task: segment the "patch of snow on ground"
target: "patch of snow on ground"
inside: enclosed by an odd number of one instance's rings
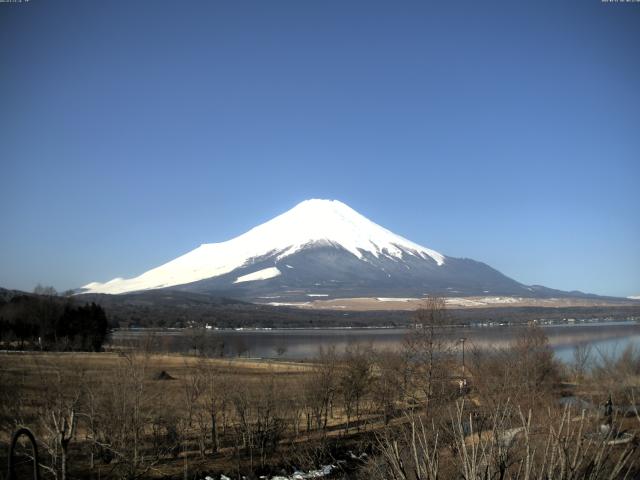
[[[320,469],[314,470],[308,472],[296,471],[290,476],[284,476],[262,477],[260,478],[268,478],[271,480],[303,480],[326,477],[331,475],[336,468],[336,465],[326,465]]]
[[[485,297],[481,299],[481,300],[489,304],[504,304],[517,303],[522,301],[522,297]]]
[[[481,306],[495,304],[512,304],[521,302],[523,299],[520,297],[501,297],[498,296],[494,297],[475,297],[471,298],[459,297],[451,297],[445,299],[446,304],[450,305],[467,306]]]
[[[465,298],[453,297],[451,298],[446,298],[444,302],[448,305],[465,306],[479,306],[486,305],[485,303],[475,300],[467,299]]]
[[[402,298],[382,297],[377,297],[376,300],[380,302],[407,302],[415,300],[418,300],[415,298]]]
[[[298,306],[309,305],[312,303],[310,302],[295,302],[291,303],[285,302],[269,302],[268,305],[275,306]]]

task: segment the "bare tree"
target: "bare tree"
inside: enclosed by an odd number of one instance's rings
[[[148,391],[147,383],[149,356],[147,352],[121,354],[119,367],[110,378],[105,378],[97,396],[99,404],[97,409],[99,413],[95,422],[96,428],[96,439],[103,458],[107,463],[115,459],[114,468],[119,476],[130,479],[137,478],[150,470],[160,459],[161,453],[171,450],[174,446],[166,446],[161,450],[144,454],[147,441],[147,433],[156,419],[153,414],[152,406],[160,400]]]
[[[510,347],[511,359],[516,367],[516,376],[513,380],[520,384],[524,394],[524,398],[520,399],[522,406],[526,403],[530,404],[549,395],[552,387],[559,379],[558,366],[546,335],[540,327],[533,325],[523,330]]]
[[[388,424],[396,408],[396,404],[402,399],[404,391],[406,387],[406,372],[408,368],[405,358],[400,352],[390,351],[381,351],[374,354],[373,380],[371,383],[371,390],[374,401],[378,409],[382,412],[385,425]]]
[[[589,432],[590,424],[584,413],[576,418],[575,413],[568,408],[537,425],[532,415],[509,405],[504,405],[491,411],[488,431],[481,433],[476,429],[473,417],[467,417],[463,402],[458,402],[450,416],[450,422],[445,428],[454,433],[455,445],[451,455],[443,455],[440,441],[443,431],[435,422],[426,423],[419,415],[409,415],[406,424],[398,431],[388,430],[378,438],[383,461],[377,468],[377,478],[389,478],[407,480],[434,480],[438,478],[462,478],[466,480],[532,480],[537,479],[588,480],[624,478],[632,474],[638,448],[630,443],[620,450],[609,442],[610,438],[594,435]]]
[[[411,366],[410,377],[414,383],[412,390],[421,392],[421,398],[416,400],[422,400],[427,409],[434,398],[442,399],[446,397],[450,387],[450,371],[453,342],[446,335],[449,322],[445,301],[442,297],[429,296],[414,314],[414,331],[405,339],[405,348],[408,359],[407,365]]]
[[[43,445],[51,460],[50,465],[43,467],[57,479],[66,480],[68,476],[68,457],[69,445],[76,435],[79,409],[83,390],[82,386],[84,373],[81,369],[64,372],[57,368],[51,368],[39,363],[37,369],[40,382],[40,401],[38,418],[41,426]]]
[[[50,286],[44,286],[40,284],[37,284],[34,288],[33,293],[44,296],[50,296],[54,297],[58,295],[58,293],[54,287]]]
[[[346,434],[349,430],[351,420],[354,415],[358,423],[358,431],[360,428],[361,403],[362,399],[368,391],[371,379],[372,361],[373,351],[369,348],[364,348],[359,345],[347,347],[344,357],[339,379],[339,386],[343,401],[344,408],[347,420],[346,427]]]
[[[592,348],[590,344],[586,343],[581,343],[576,345],[573,351],[573,360],[571,364],[572,373],[577,381],[582,381],[589,369],[592,359]]]
[[[218,451],[220,443],[220,437],[219,428],[220,418],[226,408],[229,397],[230,386],[224,377],[220,373],[217,367],[211,364],[209,359],[201,359],[197,367],[196,375],[200,377],[200,383],[202,386],[202,396],[204,404],[204,408],[201,412],[202,416],[199,420],[200,428],[200,443],[201,453],[204,454],[205,444],[205,440],[210,434],[211,442],[211,452],[214,454]]]
[[[559,370],[553,352],[548,343],[548,339],[540,327],[530,326],[521,329],[516,337],[507,348],[496,348],[491,350],[471,349],[469,367],[473,379],[474,389],[484,403],[492,409],[498,408],[510,401],[527,409],[545,405],[551,399],[553,387],[559,380]]]
[[[306,376],[303,388],[307,413],[307,432],[311,429],[312,419],[316,429],[322,429],[326,428],[330,411],[337,391],[337,383],[336,379],[337,367],[337,359],[335,348],[332,347],[327,349],[320,348],[319,353],[315,361],[315,367],[311,373]]]

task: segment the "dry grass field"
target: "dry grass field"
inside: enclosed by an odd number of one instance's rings
[[[296,447],[293,455],[291,445],[324,443],[323,450],[330,438],[343,436],[345,415],[337,405],[330,413],[323,410],[331,400],[325,399],[321,405],[309,393],[317,377],[318,366],[310,363],[240,359],[214,359],[201,357],[133,352],[109,353],[12,352],[0,354],[1,473],[6,471],[6,452],[12,431],[22,424],[30,427],[45,447],[40,453],[45,475],[59,478],[60,461],[51,419],[55,415],[63,419],[75,414],[76,422],[67,454],[67,475],[71,476],[184,477],[186,468],[194,476],[200,472],[269,471],[277,466],[312,465],[314,458],[313,448]],[[212,412],[216,412],[217,432],[212,431]],[[134,448],[146,453],[131,455],[126,451]],[[373,416],[361,413],[359,421]]]
[[[640,397],[640,354],[631,350],[621,357],[587,369],[587,352],[577,352],[574,364],[562,367],[555,361],[543,331],[532,326],[506,348],[491,352],[469,351],[464,377],[469,387],[461,389],[462,372],[448,338],[426,321],[437,322],[433,312],[423,312],[426,327],[418,329],[399,352],[383,352],[355,345],[339,356],[332,350],[320,352],[314,362],[304,363],[158,354],[141,351],[90,353],[0,353],[0,480],[5,478],[9,437],[20,426],[31,428],[38,440],[40,469],[45,479],[66,480],[70,478],[180,478],[198,480],[223,473],[232,478],[268,476],[332,464],[339,466],[332,478],[484,478],[478,467],[490,468],[489,478],[631,478],[638,473],[633,459],[639,454],[636,434],[640,427],[640,415],[632,407]],[[19,444],[20,475],[29,475],[30,448]],[[607,414],[601,406],[610,395],[616,406]],[[560,401],[562,397],[582,399],[568,407]],[[611,425],[611,433],[602,434],[602,425]],[[561,473],[572,462],[571,475]],[[542,468],[547,469],[548,477],[540,477]]]
[[[214,372],[220,380],[221,391],[213,394],[228,397],[248,386],[260,384],[266,377],[283,388],[292,388],[313,366],[288,362],[255,361],[238,359],[229,360],[211,359],[177,355],[98,353],[16,353],[0,353],[0,391],[2,402],[2,428],[0,440],[3,456],[5,456],[11,430],[21,424],[30,426],[41,438],[49,434],[46,415],[52,404],[61,403],[68,409],[76,396],[86,397],[75,406],[79,416],[92,407],[86,404],[87,396],[113,396],[113,389],[118,389],[123,395],[116,399],[124,403],[124,408],[130,407],[125,389],[141,389],[144,393],[145,407],[157,418],[190,415],[189,410],[202,399],[192,397],[201,396],[202,371]],[[197,453],[198,447],[187,441],[182,451],[169,461],[157,461],[147,473],[153,476],[164,476],[185,467],[175,458],[189,456],[192,447],[196,451],[192,467],[197,469],[198,460],[202,460]],[[92,438],[86,421],[81,420],[77,423],[74,440],[81,444]],[[221,454],[206,462],[208,468],[229,469],[226,455]],[[83,474],[87,463],[76,451],[74,466],[70,469],[77,474]],[[186,437],[197,436],[195,422],[191,419],[192,426],[182,425],[177,427],[192,431],[181,433]],[[141,430],[153,428],[146,425]],[[110,420],[117,421],[116,414]],[[72,447],[70,457],[74,457]]]

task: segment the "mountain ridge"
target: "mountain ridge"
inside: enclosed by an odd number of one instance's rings
[[[281,260],[311,245],[322,245],[326,242],[343,248],[358,258],[362,258],[365,251],[376,257],[383,255],[396,259],[404,253],[430,258],[440,266],[444,261],[444,255],[410,241],[374,223],[343,203],[336,200],[311,199],[300,203],[288,211],[226,242],[204,244],[173,260],[131,279],[116,278],[104,283],[93,282],[82,287],[86,293],[120,293],[181,285],[224,275],[253,261],[265,257],[274,257]]]
[[[105,283],[93,282],[81,288],[78,293],[116,294],[163,289],[209,293],[252,301],[272,299],[292,301],[316,297],[332,298],[393,296],[418,297],[433,294],[447,296],[506,295],[538,297],[591,295],[580,292],[565,292],[544,287],[523,285],[488,265],[471,259],[450,257],[402,237],[371,221],[340,201],[312,199],[300,203],[288,211],[228,241],[201,245],[188,253],[130,279],[116,278]]]

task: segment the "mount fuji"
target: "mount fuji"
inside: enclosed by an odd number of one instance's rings
[[[523,285],[485,264],[474,260],[450,257],[401,237],[371,221],[340,201],[312,199],[304,201],[288,211],[226,242],[205,244],[169,262],[131,279],[116,278],[105,283],[92,282],[81,288],[78,293],[118,294],[161,289],[178,290],[199,293],[211,293],[260,302],[296,301],[316,297],[323,299],[357,297],[421,297],[427,294],[455,296],[498,295],[529,297],[572,296],[585,295],[578,292],[567,293],[538,286]]]

